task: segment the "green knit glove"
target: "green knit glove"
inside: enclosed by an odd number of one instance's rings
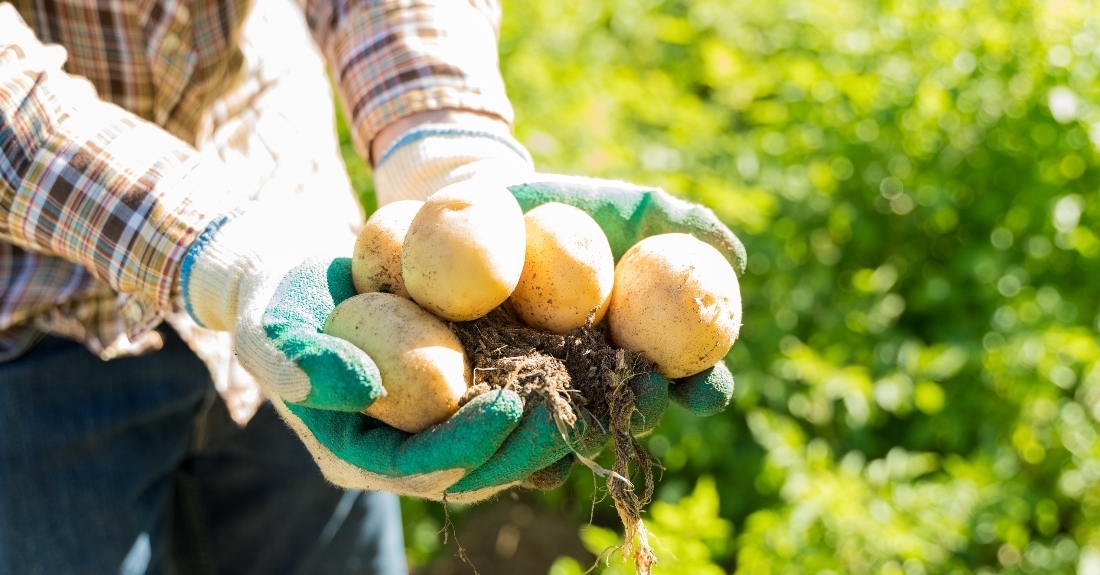
[[[403,432],[360,413],[384,393],[378,368],[369,356],[349,342],[322,333],[325,321],[337,304],[354,295],[350,258],[306,255],[311,252],[337,254],[348,251],[354,239],[347,230],[343,232],[302,225],[312,220],[299,206],[251,205],[215,221],[188,250],[181,273],[181,289],[186,310],[203,325],[232,332],[240,362],[255,376],[275,408],[304,443],[329,481],[341,487],[389,491],[422,498],[443,499],[451,485],[490,459],[517,426],[523,415],[523,401],[512,391],[491,392],[475,398],[446,421],[416,435]]]
[[[746,256],[743,244],[708,208],[676,199],[659,189],[642,187],[615,181],[536,174],[528,182],[508,186],[525,212],[543,203],[558,202],[574,206],[591,215],[607,236],[616,262],[634,244],[649,236],[667,233],[688,233],[717,248],[740,274],[745,268]],[[587,457],[599,452],[607,443],[606,424],[598,425],[586,421],[567,446],[547,410],[540,407],[531,412],[492,459],[456,484],[454,489],[476,491],[494,485],[518,483],[541,488],[553,488],[564,481],[569,472],[573,449]],[[656,374],[632,381],[638,408],[632,418],[632,431],[636,434],[646,433],[659,423],[670,398],[697,416],[708,416],[720,412],[728,405],[734,390],[734,379],[726,365],[721,362],[698,374],[677,380],[671,385],[663,376]]]
[[[553,488],[564,482],[575,452],[585,457],[593,457],[603,449],[610,439],[607,421],[593,422],[588,413],[582,411],[575,428],[564,439],[545,404],[539,404],[526,417],[491,459],[452,486],[452,490],[471,494],[482,493],[502,485],[506,486],[521,485],[546,489]],[[631,418],[631,432],[637,435],[645,434],[658,424],[668,404],[669,394],[669,381],[659,374],[655,373],[637,377],[630,383],[636,399],[636,409]]]
[[[558,202],[576,207],[593,217],[608,238],[616,263],[630,247],[644,238],[664,233],[687,233],[715,247],[730,263],[739,276],[745,270],[747,258],[743,244],[707,207],[677,199],[662,190],[608,180],[536,174],[526,182],[509,187],[525,212],[543,203]],[[697,416],[710,416],[720,411],[729,403],[734,387],[733,377],[722,363],[701,373],[677,381],[671,387],[671,398]]]
[[[612,181],[536,174],[530,157],[522,145],[509,136],[445,124],[429,124],[413,128],[396,140],[381,156],[376,169],[377,192],[380,204],[400,199],[424,199],[442,187],[465,180],[482,179],[489,183],[505,181],[525,212],[546,202],[559,202],[575,206],[594,218],[607,236],[616,261],[637,241],[649,236],[666,233],[688,233],[718,249],[739,274],[746,265],[745,249],[738,239],[709,209],[674,198],[661,190]],[[487,493],[504,485],[529,485],[550,488],[560,483],[568,473],[573,449],[586,457],[599,451],[609,439],[599,424],[583,420],[567,439],[562,437],[548,411],[540,406],[529,413],[490,460],[467,475],[450,489],[469,494]],[[702,373],[670,383],[659,375],[633,380],[638,410],[631,421],[634,433],[643,433],[658,423],[670,398],[701,417],[721,411],[731,399],[735,382],[728,368],[721,362]]]
[[[460,492],[450,493],[455,482],[491,459],[520,422],[524,403],[512,390],[489,392],[471,400],[449,419],[418,434],[405,433],[359,412],[384,393],[377,367],[369,356],[347,342],[323,333],[324,322],[336,305],[355,295],[349,258],[323,259],[314,257],[286,273],[264,313],[261,326],[275,349],[304,372],[311,384],[311,394],[297,403],[273,398],[274,405],[307,446],[329,480],[342,487],[389,491],[418,497],[464,501],[483,498],[497,490],[488,490],[474,497]],[[355,394],[345,392],[357,386],[364,392]]]

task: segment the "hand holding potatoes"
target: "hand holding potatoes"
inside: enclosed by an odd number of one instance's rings
[[[415,326],[393,338],[395,331],[404,329],[424,312],[410,301],[386,293],[367,296],[383,302],[366,306],[381,316],[376,326],[388,331],[381,336],[359,329],[353,321],[343,339],[324,333],[327,318],[333,331],[341,329],[340,313],[331,318],[337,305],[354,305],[350,258],[314,258],[303,262],[283,277],[264,311],[261,325],[267,345],[306,378],[284,383],[299,385],[304,392],[296,396],[269,396],[274,407],[306,445],[328,480],[345,488],[385,490],[411,496],[440,500],[453,484],[488,461],[512,434],[522,418],[523,402],[511,391],[481,395],[450,414],[427,433],[410,434],[360,412],[364,409],[394,409],[399,402],[412,400],[396,389],[386,393],[381,380],[391,368],[395,344],[418,350],[397,369],[422,369],[425,364],[457,367],[458,382],[441,378],[436,388],[445,396],[448,389],[465,386],[462,354],[447,346],[447,337]],[[360,346],[373,350],[377,359],[362,350]],[[387,308],[398,300],[398,312]],[[419,410],[408,410],[407,417]]]

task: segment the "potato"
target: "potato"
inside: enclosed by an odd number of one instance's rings
[[[518,284],[510,299],[520,318],[532,327],[559,334],[583,326],[589,313],[596,309],[594,323],[601,321],[606,313],[614,281],[614,259],[607,239],[598,225],[589,215],[577,208],[559,203],[547,203],[530,210],[524,217],[527,238],[525,264]]]
[[[406,298],[410,297],[402,278],[401,269],[401,256],[403,242],[413,218],[424,202],[414,200],[403,200],[388,204],[378,209],[366,222],[356,239],[352,260],[352,278],[357,293],[381,292],[394,294]]]
[[[737,338],[741,322],[741,301],[738,280],[731,266],[715,248],[687,234],[664,234],[643,239],[628,250],[617,265],[608,318],[611,339],[616,347],[639,351],[656,364],[660,372],[670,379],[689,376],[704,370],[722,359]]]
[[[406,288],[416,302],[439,317],[453,321],[469,321],[482,316],[505,301],[516,287],[524,265],[526,236],[522,212],[517,201],[505,187],[467,181],[451,185],[430,196],[413,220],[403,246],[402,271]]]
[[[386,394],[366,409],[365,413],[401,430],[416,433],[445,420],[458,410],[458,401],[471,383],[471,369],[459,340],[446,324],[411,301],[395,295],[375,292],[357,295],[339,304],[327,318],[324,333],[347,340],[367,353],[377,365]]]

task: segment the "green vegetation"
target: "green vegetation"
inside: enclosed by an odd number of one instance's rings
[[[672,534],[659,558],[692,562],[687,572],[828,573],[1100,573],[1100,297],[1100,81],[1100,10],[1091,2],[780,0],[563,0],[506,3],[501,62],[517,112],[517,135],[532,151],[541,170],[617,178],[655,185],[712,207],[743,239],[752,258],[742,282],[746,313],[743,336],[726,360],[739,379],[734,405],[720,416],[698,420],[673,407],[646,444],[666,467],[649,521]],[[411,501],[407,504],[410,555],[417,563],[439,554],[440,511]],[[592,478],[576,468],[567,488],[541,496],[546,505],[588,522]],[[599,529],[583,536],[597,554],[611,537]],[[697,536],[676,526],[686,512],[700,516]],[[607,502],[596,508],[596,525],[616,526]],[[560,560],[554,573],[581,572],[571,560]]]

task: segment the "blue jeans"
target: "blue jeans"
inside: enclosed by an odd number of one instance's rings
[[[250,575],[362,573],[396,575],[407,573],[397,497],[391,494],[339,490],[326,484],[305,448],[266,403],[244,430],[235,426],[217,395],[204,365],[170,329],[162,328],[165,348],[149,355],[103,362],[74,342],[48,337],[19,358],[0,365],[0,575],[106,575],[219,574]]]

